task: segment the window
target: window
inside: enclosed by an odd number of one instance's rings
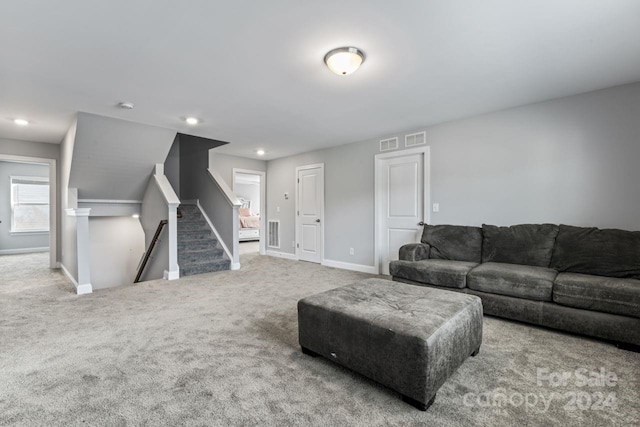
[[[48,178],[33,177],[11,177],[11,232],[49,232],[49,182]]]

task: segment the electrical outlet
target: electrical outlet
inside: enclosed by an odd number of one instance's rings
[[[276,212],[280,212],[280,208],[278,205],[276,208]]]
[[[439,203],[433,203],[433,212],[437,213],[438,211],[439,213]]]
[[[354,255],[354,248],[350,248],[349,250],[349,254],[352,255]]]

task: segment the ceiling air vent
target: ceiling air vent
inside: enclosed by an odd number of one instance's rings
[[[410,147],[427,144],[426,143],[426,133],[425,131],[417,133],[409,134],[405,136],[405,147]]]
[[[395,137],[394,138],[384,139],[385,140],[380,140],[380,151],[382,152],[387,151],[394,150],[398,148],[398,139],[399,138]]]
[[[280,249],[280,235],[279,230],[280,220],[268,220],[268,247]]]

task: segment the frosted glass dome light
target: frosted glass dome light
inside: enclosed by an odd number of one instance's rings
[[[325,55],[324,61],[329,69],[333,72],[339,75],[347,75],[352,73],[358,69],[365,59],[364,53],[355,47],[340,47],[342,48],[333,49]]]

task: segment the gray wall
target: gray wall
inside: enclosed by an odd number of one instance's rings
[[[60,147],[59,178],[60,185],[59,190],[61,203],[59,205],[59,216],[62,224],[58,239],[62,246],[62,249],[59,256],[61,264],[76,281],[78,277],[77,254],[77,235],[76,218],[66,214],[66,209],[77,208],[77,189],[69,189],[69,182],[77,125],[77,121],[74,121],[62,141]]]
[[[78,188],[78,199],[141,200],[146,189],[146,184],[156,164],[164,163],[176,135],[176,131],[85,113],[79,113],[69,181],[69,187]]]
[[[374,265],[374,157],[379,151],[379,139],[398,136],[402,145],[406,133],[426,130],[427,145],[431,147],[431,201],[440,203],[440,212],[431,214],[431,222],[476,225],[484,223],[503,225],[544,222],[640,230],[640,142],[640,83],[627,85],[520,107],[438,125],[387,135],[371,140],[270,161],[267,170],[267,218],[281,220],[282,252],[293,253],[295,192],[295,166],[325,162],[325,259],[368,265]],[[348,247],[355,247],[355,256],[348,256]],[[283,192],[290,192],[290,200],[284,200]]]
[[[57,161],[56,179],[57,187],[57,205],[59,209],[61,205],[60,178],[60,145],[56,144],[43,143],[39,142],[23,141],[0,138],[0,154],[41,158],[52,159]],[[62,219],[59,212],[56,219],[58,232],[57,239],[57,261],[61,261],[62,247],[62,237],[61,239]]]
[[[180,142],[179,137],[176,137],[164,163],[164,173],[173,188],[176,194],[180,199]]]
[[[37,233],[11,234],[11,202],[10,176],[37,177],[42,177],[49,178],[49,166],[41,164],[32,164],[0,161],[0,253],[18,250],[48,248],[49,244],[49,233]]]
[[[143,244],[142,253],[149,248],[161,220],[168,220],[169,215],[167,203],[163,196],[162,192],[156,183],[154,177],[151,177],[144,195],[139,222],[143,231]],[[151,254],[140,281],[154,280],[163,278],[164,272],[170,270],[169,255],[170,251],[169,246],[169,224],[165,225]]]
[[[216,153],[215,149],[209,152],[209,167],[219,173],[230,188],[233,188],[233,168],[259,171],[267,171],[267,162],[262,160],[251,159]]]

